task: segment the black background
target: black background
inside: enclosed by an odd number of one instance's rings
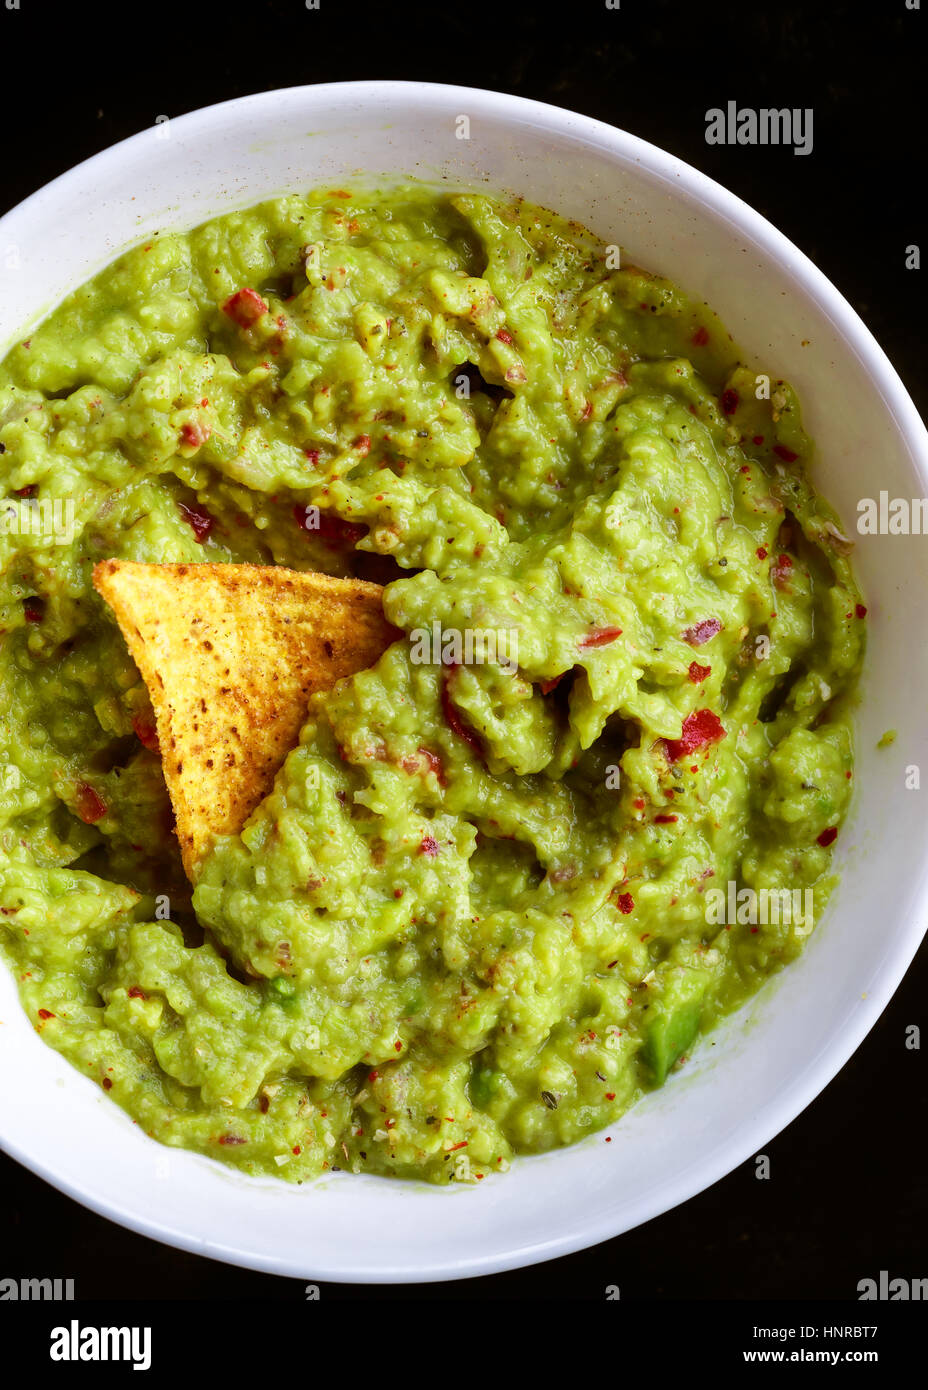
[[[206,0],[161,0],[155,5],[25,0],[12,12],[0,1],[0,102],[4,131],[0,203],[4,210],[83,158],[155,122],[218,101],[276,87],[357,78],[417,79],[487,87],[552,102],[621,126],[685,159],[746,199],[810,255],[857,309],[891,357],[924,416],[927,393],[924,369],[926,304],[923,273],[904,269],[905,247],[923,241],[925,31],[928,15],[906,9],[905,0],[761,5],[673,0],[623,0],[616,11],[597,0],[511,5],[483,0],[322,0],[319,11],[307,11],[303,0],[259,0],[238,6]],[[822,1096],[767,1148],[772,1177],[759,1182],[750,1163],[675,1211],[594,1249],[523,1271],[419,1289],[323,1286],[323,1297],[603,1298],[606,1285],[619,1284],[623,1299],[855,1299],[857,1280],[880,1273],[915,1278],[927,1275],[923,1054],[905,1048],[905,1026],[922,1023],[928,953],[924,949],[871,1036]],[[214,1263],[134,1236],[84,1210],[6,1158],[1,1158],[0,1278],[52,1274],[75,1278],[78,1298],[303,1298],[302,1284]],[[706,146],[704,112],[731,99],[744,106],[814,107],[814,153],[800,158],[786,148]]]

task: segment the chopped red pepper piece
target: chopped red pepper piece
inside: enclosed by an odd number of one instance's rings
[[[160,747],[156,728],[152,723],[137,715],[132,722],[134,731],[145,748],[154,753],[160,753]]]
[[[622,629],[617,627],[604,627],[593,629],[587,634],[578,640],[578,646],[583,649],[602,646],[612,642],[622,635]]]
[[[443,714],[447,723],[454,733],[468,744],[474,751],[481,761],[485,760],[482,744],[476,734],[465,722],[454,705],[451,696],[450,686],[458,668],[456,665],[451,665],[446,672],[442,687],[441,700]]]
[[[781,444],[777,444],[773,446],[773,453],[785,462],[789,463],[793,462],[798,458],[798,454],[793,451],[786,446]]]
[[[675,762],[701,748],[719,741],[727,735],[716,713],[708,709],[693,712],[684,720],[680,739],[664,740],[666,750],[671,762]]]
[[[709,333],[705,326],[699,326],[693,334],[691,340],[695,345],[704,346],[709,343]]]
[[[793,566],[793,560],[788,554],[779,554],[771,570],[774,584],[780,588],[785,587],[790,577]]]
[[[364,524],[348,522],[332,512],[322,511],[318,513],[318,518],[314,508],[296,504],[293,509],[293,515],[301,529],[319,536],[330,550],[336,551],[354,547],[367,533],[367,528]],[[318,525],[310,524],[318,519]]]
[[[539,683],[539,691],[544,695],[549,693],[558,686],[563,679],[566,673],[562,673],[549,680]]]
[[[443,763],[440,757],[430,749],[424,746],[419,746],[415,755],[402,759],[401,765],[405,771],[414,774],[422,770],[423,760],[425,765],[425,771],[433,773],[441,786],[446,785],[446,780]]]
[[[720,405],[724,414],[728,415],[732,415],[738,407],[739,401],[738,393],[732,388],[728,388],[722,392],[720,399]]]
[[[268,312],[268,305],[256,291],[248,287],[244,287],[231,295],[222,306],[222,311],[240,327],[249,328]]]
[[[183,518],[191,527],[198,543],[203,544],[210,533],[214,524],[214,518],[204,507],[192,507],[182,502],[178,502],[178,507]]]
[[[620,912],[626,915],[631,913],[634,908],[634,901],[630,893],[624,893],[617,896],[616,900],[617,906]]]
[[[827,847],[835,841],[838,833],[836,827],[830,827],[823,830],[817,838],[817,843],[823,847]]]
[[[188,421],[181,426],[180,435],[181,441],[184,446],[197,449],[201,447],[210,437],[211,429],[207,423],[198,421]]]
[[[701,621],[691,627],[685,629],[681,635],[683,640],[694,647],[703,645],[722,630],[722,623],[716,618],[710,618]]]
[[[76,802],[78,815],[85,823],[93,824],[100,820],[107,812],[106,804],[93,787],[85,783],[79,783],[77,787]]]
[[[711,672],[711,666],[703,666],[693,660],[688,669],[688,677],[691,682],[698,684],[705,680]]]

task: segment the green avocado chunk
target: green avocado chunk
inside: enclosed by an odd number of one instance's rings
[[[651,1007],[653,1011],[646,1028],[642,1056],[651,1070],[656,1085],[662,1085],[669,1071],[692,1043],[698,1033],[703,1003],[710,979],[706,972],[680,966],[669,977],[659,1004]]]

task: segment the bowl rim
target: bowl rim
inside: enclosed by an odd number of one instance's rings
[[[329,1279],[349,1283],[390,1283],[437,1281],[490,1274],[548,1260],[589,1247],[643,1223],[702,1192],[762,1148],[816,1098],[851,1057],[880,1016],[910,964],[928,926],[928,865],[923,863],[921,875],[913,881],[911,911],[895,926],[893,947],[883,959],[846,1028],[810,1061],[792,1087],[783,1088],[740,1125],[737,1138],[715,1148],[696,1169],[682,1167],[675,1181],[641,1202],[636,1222],[619,1226],[593,1211],[567,1234],[535,1241],[504,1253],[458,1260],[445,1256],[424,1267],[386,1269],[356,1260],[352,1267],[327,1269],[286,1258],[267,1256],[208,1241],[112,1200],[69,1176],[65,1164],[30,1153],[27,1144],[0,1137],[0,1146],[9,1156],[85,1207],[137,1233],[195,1254],[286,1277]],[[896,370],[860,316],[809,257],[749,204],[701,171],[668,152],[616,126],[552,104],[489,89],[461,85],[378,78],[293,86],[254,93],[199,108],[170,119],[172,126],[192,132],[220,125],[228,116],[275,103],[282,112],[305,101],[356,105],[401,99],[447,106],[469,103],[469,112],[510,122],[521,118],[537,131],[585,143],[605,154],[640,164],[650,178],[701,203],[709,215],[737,230],[795,281],[841,335],[867,371],[910,454],[914,470],[928,489],[928,431]],[[101,164],[142,159],[151,133],[147,128],[90,156],[29,195],[0,218],[0,230],[14,240],[17,221],[67,204],[71,186],[85,185]],[[118,247],[108,259],[115,259],[125,247]]]

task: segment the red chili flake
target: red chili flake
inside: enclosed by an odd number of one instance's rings
[[[863,604],[857,603],[855,607],[855,614],[858,619],[862,619],[866,617],[868,609]]]
[[[654,819],[655,823],[664,824],[676,823],[678,821],[678,817],[673,814],[662,814],[655,815]]]
[[[722,393],[719,399],[721,409],[725,415],[732,415],[738,407],[739,403],[739,397],[737,392],[732,388],[727,388]]]
[[[439,852],[438,842],[431,835],[427,835],[422,840],[418,851],[428,857],[436,857]]]
[[[441,700],[442,710],[445,720],[454,733],[468,744],[480,759],[484,762],[484,753],[482,745],[476,733],[468,726],[459,713],[454,704],[451,697],[450,686],[458,667],[453,665],[447,669],[442,687]]]
[[[144,747],[154,753],[160,753],[160,747],[156,727],[146,719],[136,715],[132,722],[134,731]]]
[[[241,328],[249,328],[268,312],[268,305],[256,291],[248,287],[244,287],[231,295],[221,307],[223,312]]]
[[[609,1101],[613,1101],[615,1098],[615,1093],[609,1092],[605,1094],[605,1098]]]
[[[320,454],[320,450],[313,448],[308,448],[303,451],[306,457],[314,467],[318,465]]]
[[[817,843],[823,847],[827,847],[836,841],[837,834],[837,827],[830,827],[823,830],[817,838]]]
[[[379,1076],[379,1072],[375,1069],[369,1072],[368,1076],[368,1080],[373,1083],[380,1079]]]
[[[394,897],[398,899],[402,898],[404,894],[404,890],[401,888],[394,888],[393,893]]]
[[[199,448],[209,439],[211,431],[210,427],[206,422],[188,421],[181,426],[180,435],[181,441],[186,447]]]
[[[454,1152],[464,1147],[468,1146],[469,1141],[463,1140],[450,1146],[447,1152]]]
[[[544,695],[549,693],[558,686],[563,679],[566,673],[562,673],[549,680],[539,683],[539,691]]]
[[[103,1088],[108,1091],[112,1088],[113,1083],[111,1079],[105,1076],[102,1081]]]
[[[766,548],[762,546],[757,548],[756,553],[759,559],[763,560],[767,558],[768,552]]]
[[[355,439],[353,446],[362,456],[366,456],[369,452],[371,447],[371,441],[370,436],[366,434],[362,434]]]
[[[138,985],[133,985],[127,990],[128,997],[135,998],[143,1000],[147,1000],[147,995],[143,989]]]
[[[513,339],[511,334],[506,328],[502,328],[497,331],[496,335],[497,339],[506,345],[512,345]]]
[[[793,451],[786,446],[781,444],[777,444],[773,446],[773,453],[785,462],[789,463],[793,462],[798,458],[798,454]]]
[[[593,629],[587,634],[578,640],[578,646],[582,649],[602,646],[612,642],[622,635],[622,629],[617,627],[604,627]]]
[[[790,577],[793,566],[792,558],[786,554],[778,555],[771,572],[774,584],[781,588],[785,587]]]
[[[726,732],[716,714],[708,708],[689,714],[682,724],[681,738],[674,740],[664,740],[668,758],[673,763],[703,747],[719,741],[726,736]]]
[[[397,1040],[394,1044],[394,1049],[398,1052],[402,1051],[403,1044],[401,1040]]]
[[[753,443],[758,446],[763,445],[764,441],[764,435],[755,435],[751,437]]]
[[[711,666],[702,666],[698,662],[694,661],[690,663],[688,670],[688,678],[693,684],[698,684],[705,680],[711,672]]]
[[[646,804],[644,798],[638,797],[633,802],[634,807],[639,810],[643,810]]]
[[[229,1146],[241,1145],[247,1142],[245,1138],[234,1135],[221,1135],[218,1140],[219,1144]]]
[[[100,820],[107,812],[107,807],[105,803],[93,787],[85,783],[78,783],[76,797],[77,813],[82,821],[89,824],[93,824]]]
[[[626,915],[632,913],[634,906],[634,900],[630,893],[619,894],[616,900],[618,909],[621,913]]]
[[[38,1011],[38,1017],[44,1021],[57,1017],[54,1013],[41,1007]]]
[[[183,518],[192,528],[196,541],[202,544],[208,536],[214,524],[214,518],[204,507],[191,507],[182,502],[178,502],[178,507]]]
[[[19,489],[14,490],[17,497],[28,499],[35,498],[38,493],[38,484],[34,483],[25,486]]]
[[[695,345],[704,346],[709,343],[709,333],[705,326],[699,326],[693,334],[691,340]]]
[[[44,600],[38,597],[29,597],[24,600],[23,609],[26,621],[32,623],[37,623],[41,622],[44,616],[45,608],[45,604]]]
[[[722,623],[716,618],[710,618],[701,621],[691,627],[685,629],[681,635],[683,640],[694,647],[703,645],[716,635],[722,630]]]

